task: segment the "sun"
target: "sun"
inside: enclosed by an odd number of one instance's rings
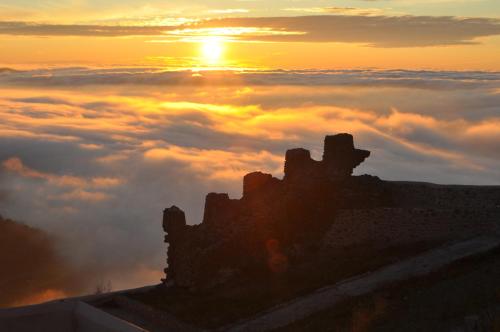
[[[223,41],[220,37],[205,37],[201,42],[201,53],[204,60],[209,64],[215,64],[219,63],[222,57],[224,49]]]

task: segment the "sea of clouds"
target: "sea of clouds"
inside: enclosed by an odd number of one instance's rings
[[[311,149],[314,157],[321,158],[323,135],[344,132],[353,133],[356,146],[373,151],[371,157],[356,170],[356,174],[369,173],[388,180],[408,180],[463,184],[500,185],[500,72],[411,71],[403,70],[199,71],[166,71],[159,68],[76,68],[0,69],[0,214],[44,230],[56,238],[58,251],[86,281],[88,291],[103,281],[111,281],[115,289],[158,283],[166,260],[161,223],[162,209],[175,203],[187,212],[188,222],[193,224],[201,221],[205,194],[212,191],[227,192],[235,199],[241,195],[242,175],[258,169],[281,177],[285,149],[300,147]]]

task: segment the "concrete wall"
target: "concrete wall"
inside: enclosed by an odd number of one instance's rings
[[[77,302],[74,312],[74,315],[76,319],[76,332],[145,332],[147,331],[129,323],[83,302]]]
[[[74,303],[64,302],[53,303],[10,309],[4,309],[0,310],[0,331],[5,332],[46,332],[69,331],[76,331],[76,321],[73,315]]]
[[[3,332],[146,332],[144,330],[85,303],[80,301],[59,301],[39,305],[10,309],[4,309],[0,310],[0,331]]]

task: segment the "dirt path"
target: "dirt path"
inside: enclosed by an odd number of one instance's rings
[[[332,286],[322,288],[310,294],[272,308],[249,319],[221,329],[234,332],[238,331],[267,331],[282,327],[305,318],[314,313],[331,307],[344,299],[365,294],[386,285],[411,278],[425,275],[461,259],[489,251],[500,246],[500,236],[480,237],[434,249],[420,255],[359,276],[342,281]]]

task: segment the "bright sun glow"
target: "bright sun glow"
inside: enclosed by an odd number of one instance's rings
[[[202,42],[201,49],[202,55],[205,61],[211,65],[219,63],[222,57],[223,53],[223,40],[219,37],[206,37]]]

